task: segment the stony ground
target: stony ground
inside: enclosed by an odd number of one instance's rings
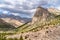
[[[54,26],[56,27],[50,26],[51,27],[46,26],[46,27],[41,30],[40,30],[36,32],[28,32],[26,33],[13,35],[7,36],[7,38],[18,38],[22,35],[24,40],[60,40],[60,26]]]

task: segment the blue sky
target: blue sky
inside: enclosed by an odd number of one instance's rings
[[[38,6],[43,6],[41,7],[48,8],[53,7],[60,10],[60,0],[0,0],[0,14],[12,15],[16,16],[27,17],[32,17],[33,14]]]

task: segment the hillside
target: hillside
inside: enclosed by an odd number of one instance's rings
[[[10,30],[16,28],[3,20],[1,18],[0,20],[0,31],[4,31],[7,30],[7,32],[10,28]]]
[[[51,14],[52,13],[56,15],[60,15],[60,10],[53,8],[48,8],[48,10]]]
[[[27,22],[30,22],[31,20],[31,18],[20,18],[22,17],[12,15],[0,14],[0,19],[1,19],[13,26],[17,28],[18,27],[23,24]]]
[[[36,21],[41,22],[48,21],[54,18],[54,14],[50,13],[48,10],[41,7],[38,7],[36,10],[34,17],[33,15],[32,23],[34,23]]]
[[[10,24],[17,28],[19,26],[23,24],[25,24],[17,20],[9,18],[1,18],[1,19]]]

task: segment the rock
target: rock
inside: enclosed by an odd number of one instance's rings
[[[37,8],[32,20],[32,24],[36,22],[36,21],[40,22],[44,21],[49,20],[54,17],[51,13],[50,14],[48,10],[41,7],[39,7]]]

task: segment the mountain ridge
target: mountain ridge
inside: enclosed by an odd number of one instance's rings
[[[18,16],[10,15],[1,14],[0,16],[0,20],[1,19],[10,24],[16,27],[16,28],[20,26],[21,25],[22,25],[27,22],[30,22],[31,20],[31,18],[22,18]]]

